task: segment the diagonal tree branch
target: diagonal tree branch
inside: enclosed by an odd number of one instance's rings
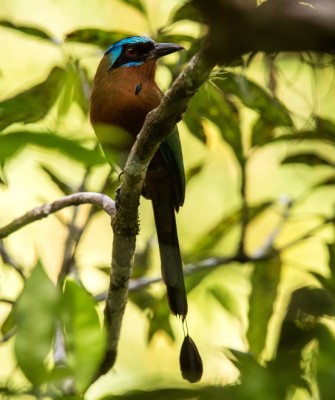
[[[213,0],[210,7],[203,0],[192,0],[193,5],[198,9],[209,27],[209,44],[207,54],[208,58],[218,63],[223,64],[228,63],[245,54],[251,52],[313,51],[320,52],[335,51],[335,4],[333,0],[270,0],[263,2],[260,6],[256,6],[256,1],[236,0]]]

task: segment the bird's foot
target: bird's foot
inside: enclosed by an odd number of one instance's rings
[[[118,175],[118,181],[121,182],[122,178],[123,174],[124,176],[124,171],[120,171],[122,172]]]
[[[120,186],[116,189],[115,196],[115,206],[117,210],[121,210],[120,202],[121,198],[121,186]],[[122,173],[118,176],[120,177],[120,176]]]

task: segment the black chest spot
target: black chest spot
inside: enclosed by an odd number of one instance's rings
[[[142,87],[142,83],[138,83],[135,87],[135,92],[134,92],[136,96],[139,95],[140,91],[141,93]]]

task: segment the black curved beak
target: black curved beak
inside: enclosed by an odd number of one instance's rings
[[[148,55],[147,60],[160,58],[164,56],[184,49],[184,47],[180,45],[172,43],[156,43],[154,49],[150,51]]]

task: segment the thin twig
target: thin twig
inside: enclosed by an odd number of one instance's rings
[[[56,212],[67,207],[85,204],[92,204],[103,209],[113,220],[115,213],[115,204],[113,200],[107,196],[103,194],[92,192],[82,192],[66,196],[51,203],[48,203],[34,208],[0,229],[0,238],[4,238],[33,222],[43,219]]]
[[[3,240],[0,239],[0,256],[4,264],[6,264],[12,267],[21,277],[24,281],[26,279],[23,268],[19,265],[17,263],[8,253],[5,248],[3,241]]]
[[[228,257],[211,257],[200,261],[196,263],[190,263],[185,266],[184,271],[184,276],[192,275],[201,271],[206,270],[211,270],[219,267],[225,265],[235,262],[244,264],[243,263],[259,261],[261,259],[267,259],[271,256],[263,254],[262,256],[243,256],[242,258],[239,253],[235,255]],[[162,276],[147,278],[149,277],[143,277],[135,279],[131,279],[129,283],[129,292],[135,292],[141,290],[154,284],[162,281]],[[106,300],[107,296],[107,292],[102,292],[95,296],[95,300],[99,302]]]
[[[0,298],[0,302],[9,304],[10,305],[14,305],[15,303],[15,301],[5,298]]]

